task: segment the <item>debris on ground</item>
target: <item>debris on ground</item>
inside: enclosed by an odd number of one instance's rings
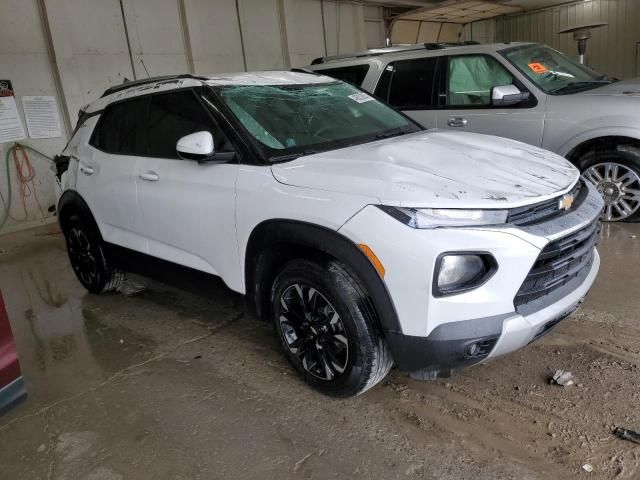
[[[312,453],[309,453],[297,462],[296,463],[294,466],[293,471],[295,473],[297,473],[308,459],[312,456]]]
[[[619,427],[614,430],[614,434],[620,438],[634,442],[640,444],[640,432],[635,431]]]
[[[587,472],[590,473],[594,470],[594,467],[591,465],[587,463],[583,465],[582,464],[582,469]]]
[[[556,384],[565,387],[573,385],[575,383],[574,378],[571,372],[559,369],[557,369],[550,381],[551,384]]]

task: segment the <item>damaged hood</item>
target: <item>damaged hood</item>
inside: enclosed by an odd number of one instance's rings
[[[395,206],[453,208],[510,208],[540,202],[569,190],[579,177],[579,171],[563,158],[553,153],[515,141],[486,135],[433,130],[301,157],[289,162],[272,165],[272,172],[277,182],[299,187],[378,198],[381,204]]]

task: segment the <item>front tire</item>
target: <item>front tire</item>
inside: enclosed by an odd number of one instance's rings
[[[605,202],[604,220],[611,222],[636,220],[640,219],[640,149],[630,145],[620,145],[616,147],[608,147],[601,150],[594,150],[583,156],[580,162],[583,178],[595,185]]]
[[[302,375],[307,383],[323,394],[338,397],[347,397],[361,394],[378,383],[386,376],[393,364],[389,350],[366,306],[367,301],[364,289],[347,267],[337,262],[329,262],[325,265],[301,259],[291,261],[285,265],[277,276],[272,287],[271,301],[273,321],[287,358]]]
[[[71,265],[78,279],[89,292],[98,294],[116,290],[121,286],[124,280],[124,272],[110,265],[107,260],[104,252],[101,238],[92,226],[79,215],[72,215],[63,225],[63,233],[65,237],[68,254]]]

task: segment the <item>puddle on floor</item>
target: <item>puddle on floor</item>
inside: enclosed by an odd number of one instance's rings
[[[8,263],[3,263],[0,269],[0,287],[7,307],[7,311],[15,338],[22,371],[29,395],[27,401],[17,410],[28,411],[87,389],[104,381],[119,370],[144,359],[153,353],[154,345],[153,341],[122,326],[110,327],[103,320],[109,312],[95,305],[94,297],[86,292],[78,282],[69,266],[65,251],[60,245],[61,238],[42,236],[35,243],[45,244],[22,250],[20,258]]]

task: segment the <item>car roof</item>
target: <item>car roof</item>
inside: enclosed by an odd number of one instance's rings
[[[519,42],[484,44],[480,44],[476,42],[464,42],[460,43],[432,43],[401,45],[371,49],[365,52],[339,55],[335,56],[321,57],[314,59],[311,65],[313,70],[321,71],[324,66],[337,66],[344,62],[345,63],[361,60],[365,62],[369,59],[382,57],[386,60],[406,57],[429,56],[445,50],[448,52],[463,53],[468,50],[476,53],[501,51],[507,48],[525,45],[533,45],[536,43],[530,42]]]
[[[266,71],[262,72],[245,72],[202,75],[182,74],[148,78],[124,83],[107,89],[99,99],[93,102],[82,110],[88,113],[96,112],[103,109],[109,104],[121,100],[132,98],[153,92],[160,92],[205,85],[214,86],[287,85],[297,85],[327,83],[336,81],[335,79],[315,73],[309,73],[298,71]]]

